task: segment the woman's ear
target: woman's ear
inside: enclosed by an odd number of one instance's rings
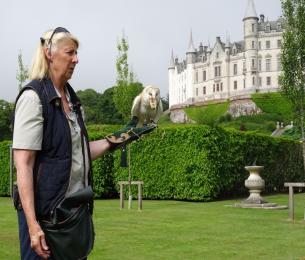
[[[50,48],[44,48],[44,52],[46,57],[49,62],[53,61],[52,60],[52,58]]]

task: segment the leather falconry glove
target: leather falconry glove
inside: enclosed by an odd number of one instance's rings
[[[156,124],[145,125],[145,126],[136,128],[136,126],[138,122],[138,118],[134,115],[131,120],[126,126],[119,130],[104,137],[108,140],[111,145],[110,151],[113,151],[120,148],[122,149],[121,160],[121,166],[123,167],[127,167],[127,162],[126,145],[132,142],[133,141],[138,140],[143,134],[147,134],[154,130],[157,126]]]

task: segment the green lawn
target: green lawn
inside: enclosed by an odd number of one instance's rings
[[[305,194],[298,194],[295,196],[296,218],[295,224],[288,220],[288,210],[280,210],[276,211],[256,209],[242,209],[225,206],[239,201],[232,200],[204,203],[200,203],[173,201],[143,201],[144,210],[140,212],[136,210],[137,204],[135,200],[132,209],[119,210],[119,200],[98,200],[95,204],[94,220],[96,231],[96,237],[95,248],[89,259],[115,260],[158,259],[242,259],[305,259],[305,223],[303,217],[305,202]],[[16,217],[9,198],[0,198],[0,259],[18,259],[18,241]],[[270,202],[274,202],[284,205],[288,204],[288,194],[264,197]]]

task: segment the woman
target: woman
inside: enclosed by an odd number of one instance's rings
[[[79,191],[92,184],[91,161],[106,153],[111,148],[115,148],[138,138],[141,134],[151,131],[154,127],[134,129],[137,119],[135,118],[129,126],[105,139],[89,142],[81,111],[80,102],[68,81],[72,76],[78,61],[77,51],[79,44],[77,38],[64,28],[59,27],[54,30],[47,31],[40,39],[40,43],[35,54],[29,76],[32,81],[22,89],[16,101],[13,142],[14,154],[14,159],[17,171],[17,181],[20,200],[20,206],[18,210],[19,234],[22,260],[45,259],[52,257],[52,251],[47,243],[45,233],[40,225],[41,221],[50,219],[51,211],[59,200],[68,195]],[[92,212],[92,204],[89,212]]]

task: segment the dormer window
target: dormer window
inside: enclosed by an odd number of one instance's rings
[[[281,23],[277,23],[277,31],[281,31],[282,28]]]
[[[266,32],[270,32],[271,28],[270,24],[268,23],[266,26],[265,30]]]
[[[216,56],[217,60],[219,57],[219,53],[217,51]]]

